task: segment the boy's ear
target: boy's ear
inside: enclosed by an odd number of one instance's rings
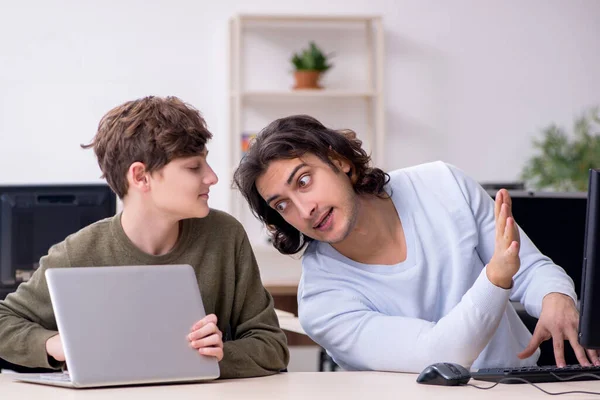
[[[148,174],[145,165],[141,162],[135,162],[130,165],[127,174],[127,178],[130,188],[136,188],[142,192],[146,192],[150,190],[149,183]]]

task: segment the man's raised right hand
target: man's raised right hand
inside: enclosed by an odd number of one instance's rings
[[[495,203],[495,211],[496,230],[495,237],[495,251],[486,269],[487,276],[491,283],[505,289],[510,289],[512,286],[512,278],[518,271],[520,267],[520,260],[519,256],[520,244],[519,230],[512,214],[512,201],[507,190],[502,189],[497,192]]]

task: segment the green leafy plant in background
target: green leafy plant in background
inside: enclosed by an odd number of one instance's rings
[[[538,190],[571,191],[587,191],[589,168],[600,168],[600,109],[596,107],[587,111],[575,121],[572,135],[568,135],[563,129],[555,124],[550,125],[542,131],[543,135],[542,139],[535,139],[532,144],[539,151],[524,167],[521,176],[528,187]]]
[[[298,53],[293,54],[291,61],[297,71],[315,71],[324,72],[331,68],[333,64],[328,63],[329,59],[332,55],[325,55],[319,47],[312,40],[309,44],[309,48],[305,49]]]

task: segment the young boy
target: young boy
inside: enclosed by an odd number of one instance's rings
[[[207,315],[182,335],[187,335],[191,346],[201,354],[216,357],[219,363],[222,378],[260,376],[273,374],[287,367],[289,356],[285,335],[279,328],[272,298],[262,285],[253,252],[243,227],[230,215],[208,208],[209,188],[217,183],[217,177],[207,162],[206,143],[212,136],[199,112],[175,97],[147,97],[123,104],[109,111],[100,121],[97,133],[91,144],[81,147],[94,149],[101,170],[109,185],[123,201],[123,211],[116,216],[93,224],[68,237],[51,248],[30,280],[22,284],[0,304],[0,357],[15,364],[29,367],[62,368],[65,358],[50,300],[44,272],[49,268],[127,265],[189,264],[195,268]],[[156,321],[147,321],[150,326],[161,322],[158,315]]]
[[[303,271],[298,294],[300,322],[307,333],[330,353],[336,362],[346,369],[418,372],[434,362],[456,362],[468,368],[529,366],[537,363],[539,343],[553,338],[556,362],[560,367],[565,364],[563,352],[564,340],[569,341],[582,365],[600,365],[596,351],[585,351],[577,341],[578,314],[573,283],[563,270],[539,252],[512,218],[510,195],[502,189],[494,201],[475,181],[453,166],[440,162],[430,163],[386,173],[369,165],[370,160],[353,131],[334,131],[309,116],[292,116],[274,121],[259,134],[235,174],[234,180],[255,213],[272,233],[274,246],[282,253],[293,254],[307,247],[303,255]],[[529,314],[539,318],[533,337],[519,318],[508,299],[522,303]]]

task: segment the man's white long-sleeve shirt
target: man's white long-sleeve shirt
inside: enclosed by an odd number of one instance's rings
[[[492,284],[487,277],[485,267],[493,255],[495,244],[494,202],[480,185],[457,168],[442,162],[434,162],[392,172],[387,188],[403,225],[407,248],[407,260],[395,265],[368,265],[355,262],[340,254],[329,244],[315,241],[310,244],[303,257],[303,270],[298,295],[300,323],[312,339],[324,347],[337,363],[345,369],[419,372],[428,365],[437,362],[456,362],[470,369],[534,365],[539,357],[539,350],[528,359],[522,360],[516,356],[528,345],[531,335],[508,300],[519,301],[530,315],[540,317],[543,296],[552,292],[564,293],[576,300],[573,282],[565,272],[537,249],[521,230],[520,271],[515,275],[512,289],[506,290]]]

